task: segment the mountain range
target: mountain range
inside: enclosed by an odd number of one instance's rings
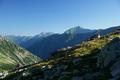
[[[76,45],[70,48],[61,49],[61,50],[55,52],[51,57],[46,60],[37,64],[33,65],[26,70],[21,72],[13,72],[6,77],[5,80],[16,80],[14,79],[23,80],[62,80],[120,80],[120,31],[119,27],[115,27],[118,29],[100,37],[93,37]],[[110,29],[114,30],[111,28],[107,29],[109,30],[102,30],[105,31],[110,31]]]
[[[65,32],[61,34],[49,33],[42,33],[32,37],[27,36],[21,37],[21,40],[19,36],[14,36],[14,39],[12,39],[14,42],[18,43],[18,44],[34,54],[44,59],[45,59],[51,56],[52,54],[53,53],[58,50],[62,48],[71,47],[77,44],[83,42],[81,41],[85,41],[91,37],[98,34],[98,33],[102,36],[114,31],[118,28],[120,27],[118,26],[105,29],[101,29],[95,30],[85,29],[79,26],[75,27],[74,27],[65,31]],[[10,38],[8,37],[10,40],[11,38],[10,36]]]

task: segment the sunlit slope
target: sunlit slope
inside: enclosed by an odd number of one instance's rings
[[[19,46],[13,43],[8,40],[7,40],[2,37],[0,37],[0,70],[7,70],[12,68],[18,64],[21,65],[25,65],[34,63],[40,61],[41,59],[27,51]]]
[[[120,37],[120,34],[118,34],[110,33],[110,34],[103,36],[100,38],[94,37],[90,39],[87,40],[89,41],[82,42],[82,43],[75,46],[71,48],[67,47],[69,48],[63,48],[58,51],[55,53],[54,52],[52,58],[55,59],[62,57],[76,57],[85,56],[85,55],[93,53],[94,51],[101,50],[101,48],[102,48],[107,44],[113,39],[116,37]]]

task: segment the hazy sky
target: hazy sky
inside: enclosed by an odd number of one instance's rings
[[[56,32],[61,33],[70,28],[76,26],[80,25],[82,27],[91,29],[106,28],[113,26],[115,26],[120,25],[120,0],[0,0],[0,34],[5,34],[24,35],[33,35],[37,34],[41,32]]]

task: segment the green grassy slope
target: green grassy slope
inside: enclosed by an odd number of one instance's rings
[[[5,39],[2,37],[0,37],[0,71],[7,70],[14,68],[17,64],[24,65],[26,65],[34,63],[40,61],[41,59],[29,52],[17,45],[12,42],[10,42],[10,41]]]

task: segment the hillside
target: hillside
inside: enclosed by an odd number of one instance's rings
[[[86,40],[92,36],[94,34],[92,33],[85,33],[81,34],[54,34],[45,38],[44,39],[39,41],[39,40],[32,45],[26,48],[28,50],[36,55],[37,55],[43,58],[47,58],[50,57],[51,53],[52,53],[61,48],[69,46],[74,46],[74,45]]]
[[[40,58],[34,55],[28,51],[23,48],[22,48],[19,46],[8,40],[3,37],[0,37],[0,71],[9,70],[13,69],[17,64],[18,66],[18,64],[22,66],[35,63],[41,60]]]
[[[120,68],[119,70],[120,64],[120,34],[115,32],[112,33],[108,34],[100,38],[96,38],[96,37],[77,45],[71,48],[64,48],[60,50],[53,54],[53,56],[47,60],[33,66],[27,70],[23,72],[18,73],[19,77],[15,75],[17,74],[16,73],[9,76],[4,79],[15,79],[17,78],[19,80],[25,79],[30,80],[36,80],[40,79],[44,80],[48,79],[49,80],[120,80]]]

